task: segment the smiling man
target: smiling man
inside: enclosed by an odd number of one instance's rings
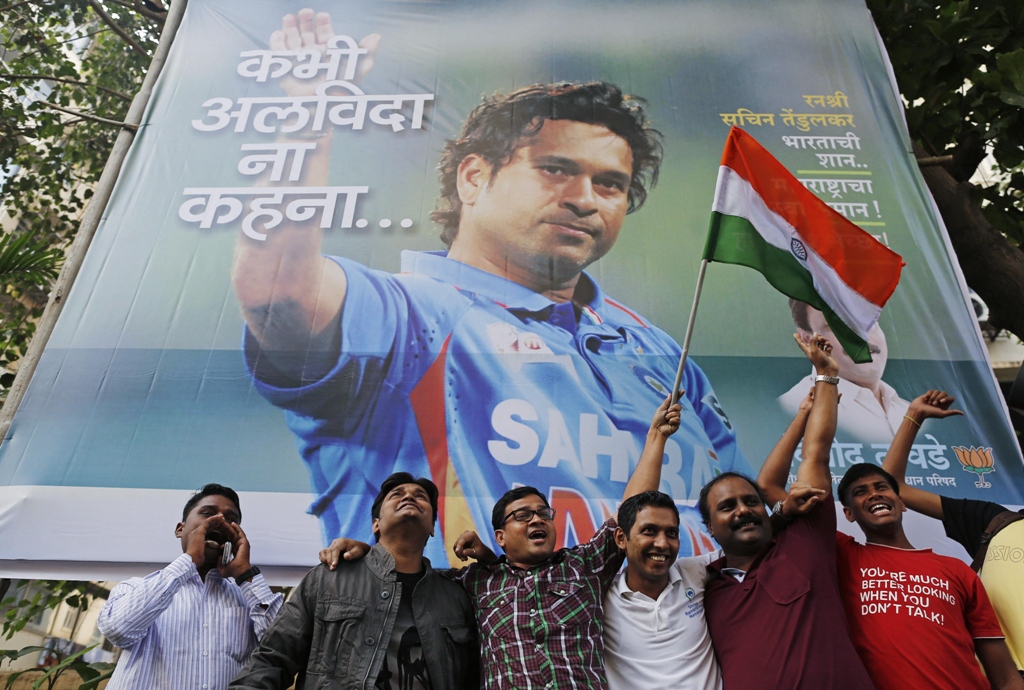
[[[808,671],[786,683],[774,682],[760,670],[738,687],[875,687],[879,690],[930,688],[945,690],[1024,689],[985,592],[976,574],[961,561],[913,548],[902,527],[904,509],[896,480],[879,466],[867,462],[850,466],[836,489],[846,517],[864,530],[865,545],[835,530],[835,512],[831,495],[830,448],[836,425],[838,367],[825,340],[813,336],[809,344],[795,335],[818,371],[810,417],[804,419],[806,434],[798,478],[829,492],[829,500],[823,502],[814,535],[796,551],[786,551],[787,562],[774,558],[775,567],[765,575],[765,564],[782,549],[755,553],[744,570],[761,572],[752,593],[763,588],[774,610],[800,612],[814,596],[827,598],[827,609],[805,610],[803,632],[814,637],[784,658],[808,659]],[[764,464],[758,478],[770,500],[784,499],[791,458],[773,457]],[[723,538],[755,541],[743,513],[757,513],[753,499],[747,511],[734,509],[731,524],[721,519],[711,529],[728,554]],[[820,653],[808,656],[816,638],[842,640],[844,651],[854,646],[864,666],[856,665],[844,655],[842,663],[829,658],[831,668],[819,668]],[[815,579],[802,576],[809,561],[827,568],[827,575]],[[773,627],[773,642],[788,637],[785,627]],[[815,683],[815,675],[838,672],[840,677]],[[765,611],[766,622],[783,616]],[[796,524],[781,536],[785,537],[798,533]],[[783,652],[777,646],[765,645],[775,655]],[[846,614],[835,612],[839,597]],[[740,495],[726,508],[744,503]],[[765,662],[756,658],[754,668]]]
[[[482,666],[487,690],[557,690],[561,688],[586,688],[600,690],[608,688],[603,657],[603,597],[625,557],[615,541],[617,523],[610,517],[587,544],[556,550],[557,530],[553,521],[557,514],[540,491],[533,487],[517,487],[506,492],[493,506],[492,517],[495,539],[505,554],[497,559],[473,531],[460,536],[454,551],[459,558],[474,557],[479,561],[461,569],[448,571],[447,575],[462,584],[474,599],[482,640]],[[623,500],[658,487],[666,440],[678,429],[682,406],[662,402],[648,428],[644,450],[622,496]]]
[[[792,446],[803,436],[803,460],[798,468],[797,480],[825,492],[824,497],[808,514],[777,535],[773,532],[766,507],[767,499],[761,485],[774,490],[775,512],[781,510],[792,452],[770,454],[756,482],[736,474],[724,474],[703,487],[699,506],[711,533],[726,555],[710,565],[705,597],[707,623],[722,670],[724,686],[732,690],[771,688],[778,690],[862,690],[874,687],[852,643],[837,582],[834,545],[836,520],[828,463],[836,422],[838,368],[828,341],[816,334],[807,340],[793,336],[817,372],[813,397],[803,406],[785,433]]]
[[[250,545],[239,524],[241,517],[237,492],[218,484],[208,484],[188,500],[175,532],[184,553],[165,568],[142,578],[133,578],[116,585],[99,615],[98,628],[112,643],[124,650],[108,686],[109,690],[179,690],[183,688],[226,689],[281,608],[282,595],[272,593],[259,570],[250,564]],[[223,563],[224,543],[231,542],[234,558]]]
[[[925,687],[941,690],[986,690],[990,688],[1024,690],[1024,684],[1005,643],[1000,625],[979,577],[962,561],[913,547],[903,530],[902,519],[906,508],[899,495],[899,484],[889,473],[874,464],[862,463],[848,468],[837,490],[847,519],[858,524],[867,539],[863,545],[847,535],[836,534],[840,581],[854,642],[878,690]]]
[[[368,690],[440,690],[450,688],[472,689],[479,687],[478,655],[472,607],[464,590],[435,572],[423,555],[424,546],[433,533],[437,514],[438,490],[430,480],[396,472],[384,481],[371,508],[372,530],[378,541],[362,559],[337,562],[334,567],[318,566],[306,575],[259,646],[244,672],[231,684],[231,688],[259,690],[286,690],[298,678],[295,688],[364,688]]]
[[[485,98],[445,147],[440,160],[440,194],[434,214],[446,252],[403,252],[399,275],[369,269],[353,259],[322,255],[320,228],[314,222],[274,228],[263,242],[239,234],[232,282],[246,321],[244,356],[259,393],[285,410],[320,497],[312,507],[330,537],[355,524],[369,500],[365,491],[397,468],[430,475],[444,495],[440,526],[447,547],[467,528],[486,533],[491,506],[510,486],[534,485],[559,513],[564,541],[586,542],[615,507],[645,441],[649,412],[669,393],[681,351],[675,340],[634,311],[606,295],[585,269],[612,251],[627,214],[640,208],[656,179],[661,160],[660,135],[651,126],[643,101],[606,82],[540,84]],[[688,359],[680,432],[667,444],[665,480],[675,497],[695,499],[700,486],[721,471],[748,469],[732,427],[702,370]],[[289,15],[271,43],[283,49],[322,49],[334,33],[327,13]],[[307,156],[300,187],[327,185],[333,136],[330,129]],[[381,37],[369,36],[362,43],[371,52]],[[358,171],[344,170],[345,179],[358,180]]]
[[[605,662],[610,690],[653,690],[670,687],[682,690],[721,690],[721,675],[705,622],[704,597],[707,565],[719,557],[717,552],[677,560],[680,544],[678,509],[672,497],[657,491],[647,491],[626,499],[619,510],[615,540],[626,556],[626,569],[617,574],[605,597]]]
[[[921,425],[929,419],[938,419],[964,414],[950,407],[955,398],[940,390],[929,390],[914,400],[883,462],[883,467],[899,481],[899,495],[902,502],[910,509],[941,521],[948,537],[960,543],[973,560],[971,567],[978,573],[994,608],[1016,666],[1024,677],[1024,586],[1024,511],[1014,512],[997,503],[935,494],[906,483],[906,472],[910,454]]]

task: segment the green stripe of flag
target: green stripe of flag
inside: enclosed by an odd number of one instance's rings
[[[845,351],[856,363],[871,362],[868,343],[849,328],[817,293],[810,273],[793,255],[766,242],[746,218],[713,212],[704,257],[711,261],[747,266],[761,272],[772,286],[787,296],[806,303],[821,311]]]

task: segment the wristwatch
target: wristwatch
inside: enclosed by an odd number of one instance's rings
[[[835,376],[821,375],[817,375],[814,380],[816,382],[823,382],[831,384],[836,385],[840,382],[840,378]]]
[[[256,575],[261,573],[260,568],[253,566],[247,570],[235,577],[235,584],[239,586],[252,579]]]
[[[783,510],[785,499],[776,502],[772,508],[771,513],[772,517],[775,517],[781,520],[787,525],[792,520],[782,512]]]

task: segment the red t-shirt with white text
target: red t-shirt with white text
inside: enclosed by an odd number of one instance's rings
[[[989,690],[990,685],[982,673],[974,652],[974,639],[1004,637],[980,579],[966,564],[956,559],[935,554],[930,549],[908,550],[873,544],[861,544],[840,532],[836,537],[838,576],[854,644],[878,690],[917,688]]]

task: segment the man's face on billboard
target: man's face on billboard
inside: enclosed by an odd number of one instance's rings
[[[458,187],[463,206],[458,233],[452,245],[451,256],[541,292],[573,284],[583,268],[605,255],[615,243],[627,210],[633,157],[626,140],[602,126],[566,120],[547,120],[535,136],[524,140],[509,163],[494,173],[491,164],[477,155],[467,156],[459,166]]]
[[[861,387],[873,389],[879,384],[886,366],[888,354],[886,336],[877,322],[868,333],[868,344],[872,358],[872,362],[855,363],[840,346],[832,351],[840,370],[839,376]],[[807,311],[808,322],[813,331],[827,338],[834,343],[838,342],[831,328],[827,323],[821,311],[808,306]]]

